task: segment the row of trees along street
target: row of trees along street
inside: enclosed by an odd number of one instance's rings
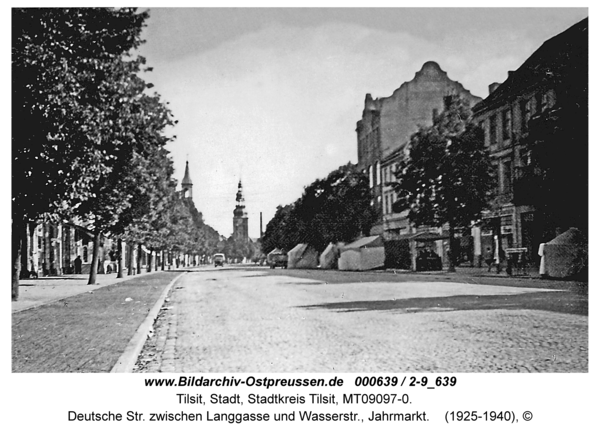
[[[322,252],[329,243],[348,242],[362,235],[368,235],[377,215],[372,205],[368,177],[353,164],[349,163],[332,172],[325,178],[317,180],[305,188],[302,197],[292,204],[278,207],[274,216],[268,224],[262,239],[262,250],[266,255],[275,248],[289,250],[301,243],[307,243]]]
[[[27,225],[49,217],[58,221],[76,218],[87,222],[93,229],[94,245],[89,284],[95,284],[100,240],[107,234],[122,241],[144,244],[152,250],[197,250],[207,245],[217,234],[206,228],[192,203],[185,203],[176,192],[173,165],[165,146],[176,138],[166,133],[176,123],[167,105],[141,76],[151,70],[135,51],[143,42],[140,36],[149,14],[132,8],[33,9],[12,9],[12,299],[18,299],[20,256]],[[122,277],[122,260],[120,256],[118,276]],[[189,233],[191,225],[198,228]]]

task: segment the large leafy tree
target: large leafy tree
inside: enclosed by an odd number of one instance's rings
[[[295,208],[294,204],[290,204],[283,206],[278,206],[274,216],[267,225],[261,241],[262,251],[267,254],[276,248],[281,248],[288,251],[300,242],[300,238],[298,228],[299,222],[295,212]]]
[[[77,209],[77,213],[94,224],[94,250],[89,283],[94,285],[97,268],[98,247],[102,234],[109,232],[119,235],[123,234],[123,224],[129,224],[133,213],[139,213],[139,209],[131,207],[134,203],[140,205],[140,200],[145,200],[149,203],[164,199],[165,185],[168,181],[172,172],[171,163],[164,148],[170,139],[164,135],[165,129],[174,124],[169,110],[156,94],[150,96],[144,93],[148,85],[137,75],[142,59],[129,62],[124,62],[116,94],[114,88],[108,87],[106,95],[107,124],[112,126],[105,131],[105,138],[114,144],[111,153],[117,156],[109,174],[103,176],[93,189],[95,195],[81,204]],[[155,211],[144,206],[151,218]]]
[[[444,111],[435,118],[432,126],[420,128],[411,138],[408,155],[401,163],[396,175],[398,181],[393,184],[399,199],[393,204],[396,211],[409,210],[409,220],[417,226],[449,226],[450,242],[450,271],[454,270],[454,252],[453,243],[454,233],[457,228],[465,228],[481,218],[481,213],[487,206],[491,199],[495,183],[490,157],[484,145],[483,132],[471,119],[471,110],[467,103],[458,98],[453,98]]]
[[[331,242],[350,242],[362,234],[367,235],[377,216],[374,210],[370,204],[371,200],[368,179],[355,165],[349,163],[331,172],[327,177],[317,180],[305,188],[303,195],[292,205],[278,208],[274,217],[267,226],[262,242],[263,252],[267,253],[275,247],[289,249],[300,243],[307,243],[319,250],[323,250]]]
[[[153,248],[157,242],[156,239],[161,237],[160,225],[166,218],[171,197],[175,194],[176,181],[171,178],[174,171],[171,160],[168,156],[168,152],[162,146],[149,146],[149,152],[145,159],[141,159],[135,170],[137,181],[132,183],[129,191],[131,195],[129,208],[121,214],[116,224],[111,229],[111,233],[116,236],[119,240],[123,239],[132,244],[148,243]],[[117,277],[122,277],[122,258],[119,254],[119,269]],[[134,262],[130,261],[129,266],[129,274],[133,274]],[[133,260],[133,253],[129,257]],[[118,247],[120,253],[122,248]]]
[[[570,92],[558,92],[556,105],[533,118],[529,123],[529,132],[522,141],[528,154],[528,165],[522,168],[515,183],[515,203],[533,205],[537,211],[540,218],[538,222],[541,229],[542,241],[549,241],[561,232],[571,227],[576,227],[586,232],[588,228],[588,137],[587,87],[581,90],[581,84],[574,84],[568,87]],[[581,79],[584,84],[588,81]]]
[[[119,154],[114,151],[114,143],[107,138],[107,132],[112,126],[113,113],[107,109],[107,87],[112,88],[112,100],[119,102],[118,90],[125,56],[142,43],[140,35],[147,14],[129,8],[113,9],[84,8],[80,9],[28,9],[12,9],[12,36],[12,221],[13,225],[12,258],[13,269],[12,298],[18,299],[18,274],[21,248],[27,223],[49,213],[67,216],[83,202],[94,196],[94,189],[104,176],[110,175]]]

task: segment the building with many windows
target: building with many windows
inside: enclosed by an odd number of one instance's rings
[[[357,122],[358,164],[359,168],[368,174],[373,197],[372,204],[377,210],[380,219],[373,228],[371,234],[381,234],[386,241],[405,237],[412,232],[407,216],[408,212],[396,213],[392,210],[392,204],[396,201],[396,196],[390,183],[395,181],[396,164],[407,155],[407,146],[412,135],[422,126],[429,126],[433,124],[433,118],[443,110],[450,97],[459,97],[469,102],[471,106],[483,100],[473,95],[458,82],[451,80],[435,61],[427,61],[415,75],[413,79],[402,84],[391,96],[373,99],[370,93],[366,95],[362,118]]]
[[[491,210],[484,215],[484,222],[479,238],[475,239],[475,256],[490,248],[496,253],[508,249],[521,248],[531,262],[536,260],[540,242],[549,240],[544,233],[544,225],[540,220],[540,214],[534,204],[534,185],[530,180],[533,169],[529,136],[532,122],[550,113],[563,101],[571,99],[571,106],[581,106],[581,115],[587,115],[588,20],[585,19],[562,33],[548,40],[537,50],[515,71],[509,72],[506,82],[491,84],[489,97],[473,107],[475,121],[485,130],[485,143],[489,150],[497,173],[498,185],[496,197]],[[578,154],[587,154],[587,139],[576,142]],[[582,175],[587,178],[587,160],[580,160]],[[573,148],[564,148],[565,161],[577,150]],[[587,194],[573,189],[572,194],[578,194],[587,201]],[[550,233],[551,239],[556,233]]]

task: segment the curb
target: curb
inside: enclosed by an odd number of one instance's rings
[[[148,333],[157,317],[164,302],[169,292],[178,280],[188,272],[183,272],[169,283],[163,291],[153,307],[149,312],[147,316],[137,330],[127,346],[125,350],[109,373],[131,373],[139,355],[141,352],[146,341]]]

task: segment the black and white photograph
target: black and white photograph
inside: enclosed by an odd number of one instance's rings
[[[588,7],[463,8],[369,7],[166,7],[11,7],[11,375],[124,373],[133,375],[216,376],[299,374],[311,377],[357,374],[400,379],[405,376],[451,377],[455,374],[589,374],[589,96]],[[394,419],[375,412],[364,415],[364,423]],[[317,403],[334,402],[323,392]],[[218,403],[237,403],[232,395]]]

